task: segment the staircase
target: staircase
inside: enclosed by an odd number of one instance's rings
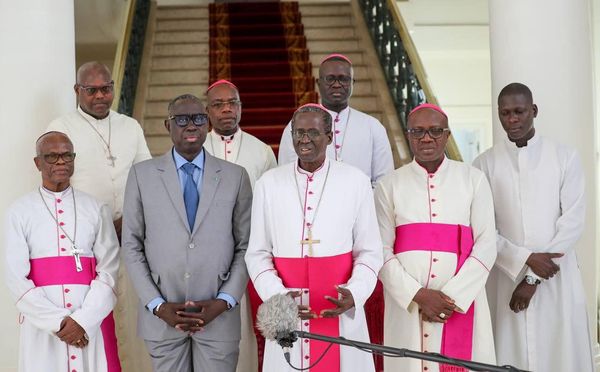
[[[134,115],[142,124],[152,155],[164,154],[171,146],[171,140],[164,128],[163,121],[167,114],[167,103],[178,94],[191,93],[203,98],[209,81],[209,6],[178,6],[156,7],[154,2],[149,19],[135,106]],[[379,119],[390,133],[400,127],[375,53],[361,15],[352,3],[318,1],[313,3],[301,2],[299,6],[314,77],[318,77],[318,66],[324,57],[333,52],[345,54],[353,61],[355,82],[351,103],[352,107],[365,112]],[[391,143],[397,166],[408,157],[405,144]],[[244,110],[241,125],[244,125]]]
[[[169,101],[179,95],[186,93],[191,93],[203,99],[209,79],[209,29],[208,6],[198,6],[158,7],[153,3],[148,22],[143,61],[141,67],[134,116],[142,124],[152,156],[163,154],[172,147],[171,140],[164,126],[164,120],[167,115],[167,106]]]

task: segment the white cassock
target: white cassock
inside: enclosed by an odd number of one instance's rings
[[[498,362],[502,364],[512,364],[519,368],[536,371],[558,372],[571,371],[585,372],[594,370],[584,290],[575,250],[576,244],[583,232],[585,212],[584,177],[579,158],[574,150],[536,135],[528,143],[526,147],[519,148],[507,140],[482,154],[473,163],[488,176],[494,197],[498,238],[498,257],[487,286],[494,324],[494,331]],[[534,274],[525,264],[530,253],[565,253],[563,257],[554,260],[560,267],[560,271],[552,278],[539,284],[526,310],[515,314],[508,306],[516,285],[522,281],[525,274]]]
[[[75,213],[73,199],[73,189],[69,187],[65,191],[56,193],[43,189],[28,194],[14,202],[8,209],[5,234],[6,270],[6,283],[16,303],[20,316],[20,339],[19,372],[57,371],[82,372],[111,372],[120,371],[114,327],[111,312],[116,302],[115,285],[119,265],[118,252],[119,247],[108,206],[101,204],[89,195],[75,190],[77,220],[75,224]],[[62,320],[68,315],[82,327],[89,338],[89,344],[83,349],[70,346],[60,340],[55,334],[59,331]],[[72,252],[72,245],[66,235],[75,240],[76,246],[80,253],[83,271],[77,273]],[[52,214],[45,207],[40,192]],[[60,229],[59,225],[65,230],[66,234]]]
[[[333,135],[333,141],[327,148],[327,157],[346,163],[356,167],[363,171],[369,178],[373,185],[381,177],[394,169],[393,159],[389,140],[384,126],[375,118],[360,111],[353,109],[348,106],[339,113],[329,110],[333,120],[332,127]],[[294,149],[291,134],[291,121],[284,130],[280,143],[278,161],[280,165],[292,162],[298,158]]]
[[[375,189],[375,201],[384,249],[384,264],[379,274],[383,284],[385,300],[384,343],[388,346],[438,353],[485,363],[495,363],[491,320],[485,290],[485,283],[496,256],[493,204],[490,188],[482,172],[468,165],[445,158],[437,171],[430,174],[414,160],[381,179]],[[411,301],[420,288],[437,289],[456,301],[455,305],[461,310],[452,315],[447,324],[422,321],[417,303]],[[409,372],[424,371],[440,371],[438,364],[406,358],[384,358],[385,370]],[[458,253],[449,249],[461,248]],[[443,334],[447,342],[442,342]]]
[[[302,294],[297,300],[299,304],[309,304],[318,315],[323,308],[335,308],[333,304],[324,299],[325,294],[336,297],[335,284],[342,285],[351,291],[355,302],[355,307],[336,318],[299,321],[298,329],[309,332],[338,336],[369,343],[369,338],[363,306],[375,287],[378,272],[382,262],[381,245],[376,218],[371,185],[367,177],[355,168],[344,164],[326,159],[323,165],[312,174],[300,169],[295,162],[268,171],[256,184],[253,201],[251,235],[246,257],[249,274],[260,297],[265,300],[276,294],[299,290]],[[311,372],[323,371],[332,372],[374,371],[373,356],[356,349],[343,346],[339,348],[334,346]],[[291,351],[291,362],[295,367],[306,368],[317,360],[327,344],[317,341],[301,340],[297,341]],[[272,341],[266,341],[263,371],[291,372],[292,368],[285,361],[281,347]],[[320,242],[310,245],[300,241],[311,238]]]
[[[252,188],[257,180],[268,170],[277,166],[275,156],[271,147],[264,143],[254,136],[245,132],[238,128],[237,132],[230,136],[222,136],[218,134],[213,130],[209,133],[203,147],[212,155],[218,158],[229,161],[245,168],[250,178]]]
[[[277,165],[275,157],[271,147],[264,143],[254,136],[247,133],[238,128],[237,132],[230,136],[222,136],[218,134],[213,130],[209,133],[205,142],[204,147],[210,154],[221,159],[226,160],[244,167],[249,175],[252,188],[263,173]],[[240,347],[237,370],[239,372],[252,372],[257,371],[258,365],[257,343],[254,333],[252,316],[246,293],[240,301],[241,325],[241,332]]]
[[[126,180],[132,164],[151,158],[141,126],[135,119],[111,110],[106,118],[99,120],[87,114],[79,107],[76,111],[57,118],[49,124],[47,131],[57,131],[65,133],[73,143],[76,154],[75,171],[69,183],[76,189],[86,192],[110,206],[113,221],[121,217]],[[138,297],[133,288],[123,263],[119,269],[118,290],[118,304],[115,311],[118,339],[123,368],[129,372],[143,372],[152,366],[143,341],[136,336],[137,312]],[[102,138],[108,143],[110,137],[110,154]],[[109,158],[111,154],[114,158],[114,168]]]
[[[77,111],[67,114],[52,121],[46,131],[57,131],[65,133],[73,143],[76,154],[75,171],[71,179],[71,185],[77,189],[88,193],[99,200],[108,204],[115,220],[122,216],[122,210],[125,186],[128,174],[132,165],[141,161],[151,158],[142,129],[138,122],[134,119],[111,110],[106,118],[99,120],[89,115],[78,107]],[[108,143],[110,137],[110,153],[107,147],[102,138]],[[114,168],[109,158],[111,153],[114,158]]]

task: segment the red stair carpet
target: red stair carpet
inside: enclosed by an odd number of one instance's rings
[[[254,135],[271,146],[277,155],[282,132],[297,107],[303,104],[317,101],[309,56],[297,2],[275,2],[210,4],[210,83],[220,79],[228,79],[238,86],[243,104],[241,126],[245,131]]]

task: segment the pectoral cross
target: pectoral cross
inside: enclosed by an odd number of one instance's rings
[[[309,248],[308,252],[309,256],[313,257],[312,245],[315,244],[319,244],[320,242],[320,240],[313,240],[312,237],[312,231],[310,227],[306,230],[308,230],[307,234],[307,238],[303,240],[301,240],[301,244],[303,245],[308,244]]]
[[[79,250],[74,244],[71,251],[75,261],[76,271],[79,272],[83,271],[83,270],[80,258],[80,254],[83,253],[83,250]]]
[[[115,161],[117,158],[111,154],[106,158],[111,162],[111,166],[114,167],[115,167]]]

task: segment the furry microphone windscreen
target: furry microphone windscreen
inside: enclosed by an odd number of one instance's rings
[[[259,306],[257,314],[257,327],[265,338],[269,340],[276,340],[285,335],[293,332],[297,328],[298,320],[298,310],[296,302],[291,296],[283,294],[278,294],[273,296]]]

